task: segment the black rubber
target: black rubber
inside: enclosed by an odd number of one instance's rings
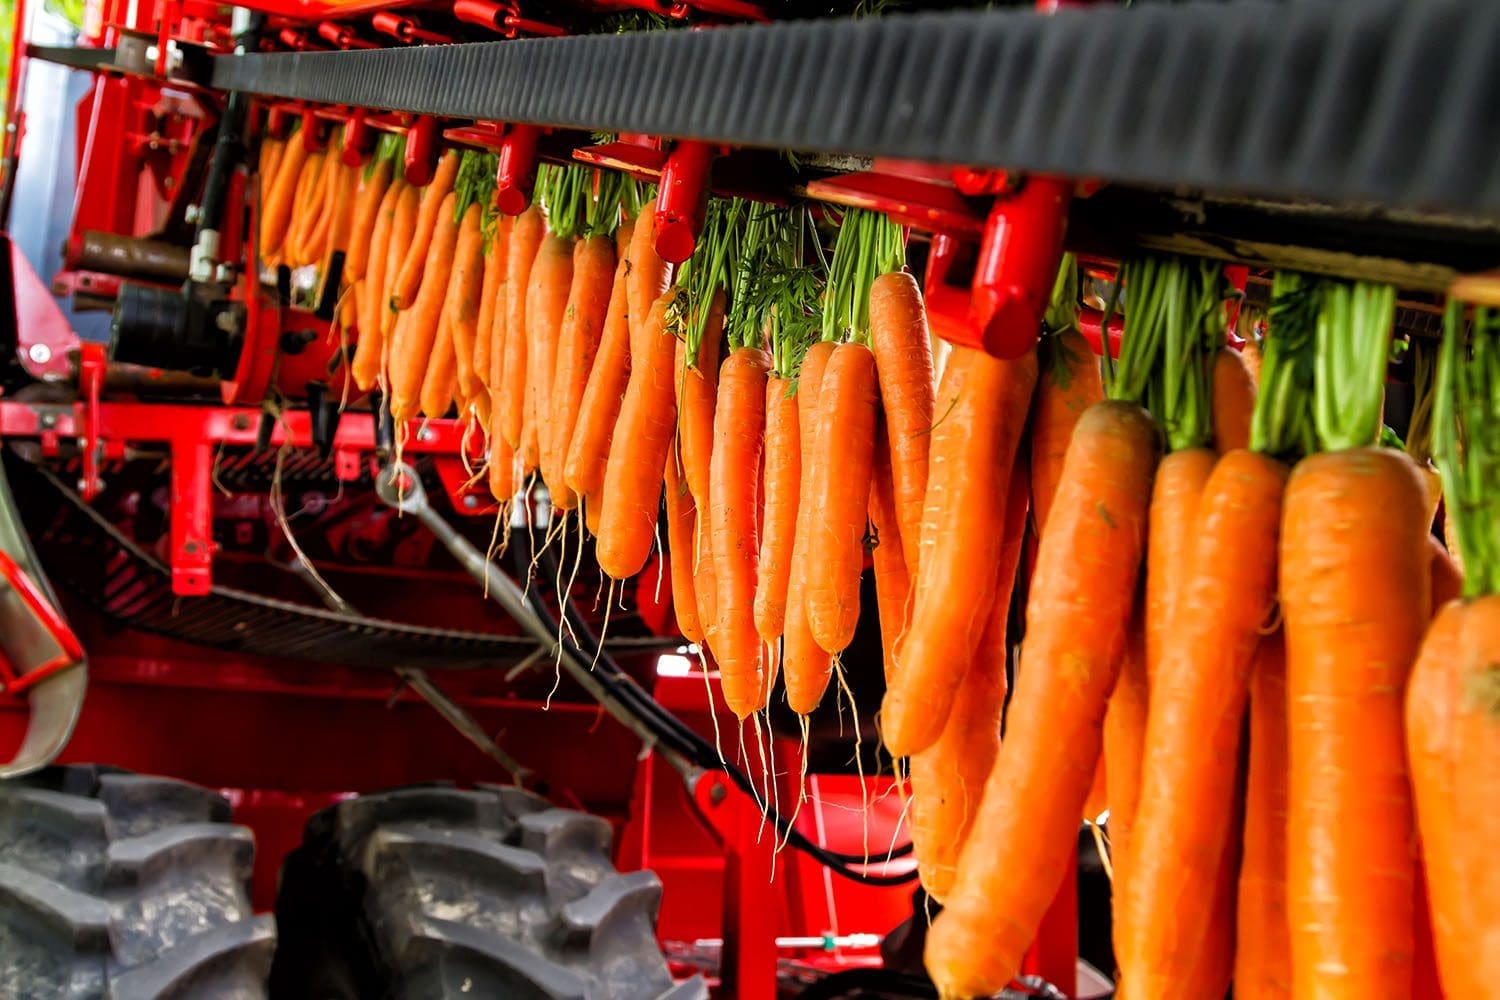
[[[272,973],[273,996],[314,1000],[381,996],[401,1000],[489,997],[537,1000],[695,1000],[708,996],[701,979],[674,985],[654,934],[662,887],[652,872],[618,873],[609,861],[610,827],[603,819],[550,806],[545,800],[518,789],[496,786],[467,790],[433,784],[371,794],[330,807],[310,820],[303,845],[287,856],[276,911],[283,940]]]
[[[720,28],[358,51],[225,56],[214,59],[213,85],[224,89],[484,120],[614,130],[815,152],[875,155],[1059,173],[1150,186],[1490,216],[1500,215],[1499,5],[1487,0],[1309,0],[1198,2],[1101,4],[1040,16],[1029,10],[954,12]]]
[[[0,784],[0,997],[132,1000],[262,999],[275,945],[273,920],[254,916],[247,891],[254,849],[249,829],[229,824],[230,804],[220,796],[199,786],[92,765],[49,768],[30,777]]]

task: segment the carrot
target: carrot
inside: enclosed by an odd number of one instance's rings
[[[507,251],[506,247],[511,219],[503,216],[497,220],[493,236],[483,248],[483,273],[471,368],[486,390],[492,388],[492,352],[495,346],[496,316],[504,314],[497,306]],[[484,408],[487,414],[490,406],[487,401]]]
[[[484,265],[483,235],[481,229],[482,212],[478,203],[470,203],[461,221],[450,285],[450,303],[453,352],[462,396],[471,401],[487,398],[486,385],[474,369],[474,354],[483,295]],[[484,405],[484,414],[488,415],[489,407]]]
[[[1288,839],[1288,893],[1295,994],[1368,997],[1402,995],[1410,990],[1413,922],[1413,826],[1402,725],[1402,692],[1430,613],[1430,557],[1426,547],[1425,496],[1415,467],[1403,454],[1376,448],[1353,448],[1311,456],[1296,467],[1287,487],[1281,549],[1281,594],[1287,641],[1288,726],[1291,734]],[[1350,844],[1341,831],[1360,829],[1358,843]]]
[[[406,248],[390,294],[397,309],[407,309],[413,305],[423,282],[423,272],[428,255],[427,250],[444,214],[443,206],[448,194],[452,192],[462,155],[456,150],[447,150],[440,159],[432,180],[425,188],[415,189],[421,191],[421,202],[411,243]],[[446,211],[453,211],[451,203]]]
[[[384,306],[381,293],[384,286],[384,274],[389,244],[403,183],[398,181],[389,185],[382,196],[368,249],[369,267],[361,283],[358,321],[359,337],[352,369],[356,385],[362,390],[368,390],[375,385],[382,371],[383,347],[383,318]]]
[[[704,637],[703,643],[717,658],[717,650],[719,646],[718,587],[712,548],[711,530],[706,512],[698,510],[694,525],[693,564],[693,586],[700,624]],[[674,464],[669,455],[668,464]],[[680,486],[686,487],[679,478]]]
[[[1029,436],[1033,517],[1038,535],[1042,534],[1050,511],[1066,453],[1076,423],[1087,409],[1105,397],[1098,361],[1087,340],[1076,331],[1071,329],[1047,336],[1039,347],[1040,374],[1033,409]]]
[[[561,329],[567,310],[573,270],[573,240],[549,232],[541,242],[531,268],[527,296],[525,323],[527,342],[527,380],[525,390],[522,458],[526,468],[541,468],[545,480],[549,470],[541,464],[548,457],[542,446],[545,425],[551,423],[555,415],[551,396]],[[554,469],[548,484],[565,510],[577,504],[562,481],[560,470]]]
[[[792,381],[773,375],[767,380],[765,407],[765,464],[763,488],[763,529],[758,560],[754,615],[757,632],[766,643],[775,643],[784,632],[788,589],[792,567],[792,551],[796,534],[801,466],[797,399]],[[881,459],[877,445],[877,462]]]
[[[1103,725],[1103,756],[1106,779],[1106,797],[1109,810],[1108,825],[1115,905],[1113,914],[1112,933],[1116,954],[1123,953],[1125,914],[1121,905],[1129,872],[1130,849],[1134,841],[1135,818],[1142,780],[1142,766],[1149,706],[1149,689],[1146,665],[1144,608],[1138,606],[1131,619],[1117,680],[1108,702]]]
[[[918,284],[911,274],[897,271],[879,276],[871,285],[869,303],[871,342],[879,379],[880,395],[885,409],[901,545],[907,566],[917,566],[919,543],[928,470],[928,452],[934,420],[934,384],[931,342],[923,298]]]
[[[877,424],[869,513],[875,536],[875,545],[872,555],[877,601],[877,609],[882,639],[883,666],[888,681],[895,666],[897,643],[905,625],[905,617],[910,588],[910,572],[905,560],[896,510],[890,452],[886,437],[886,428],[883,418]]]
[[[1242,840],[1243,856],[1238,884],[1234,981],[1235,996],[1247,1000],[1284,1000],[1293,994],[1286,891],[1286,849],[1288,744],[1284,638],[1280,630],[1262,638],[1257,648],[1249,686],[1248,770]]]
[[[713,297],[696,357],[690,357],[686,338],[678,338],[674,363],[677,397],[680,410],[677,435],[677,445],[687,484],[700,508],[707,509],[709,505],[710,458],[715,446],[715,410],[719,377],[720,348],[726,300],[721,291]]]
[[[1214,355],[1212,396],[1213,410],[1213,448],[1221,454],[1249,446],[1251,417],[1256,396],[1256,386],[1241,352],[1225,347],[1218,350]]]
[[[765,396],[770,357],[764,350],[743,346],[731,352],[721,371],[710,466],[709,494],[712,498],[709,516],[716,592],[717,644],[713,650],[719,664],[723,694],[728,707],[742,720],[765,704],[765,674],[762,641],[755,627],[753,611],[758,551],[759,480],[765,424]]]
[[[936,744],[911,758],[911,834],[923,888],[940,903],[950,894],[959,855],[967,840],[984,785],[999,749],[1002,711],[1007,690],[1006,643],[1011,594],[1020,560],[1028,506],[1029,477],[1025,465],[1015,466],[1005,502],[1004,537],[992,590],[993,598],[972,662],[954,665],[964,675],[952,711]]]
[[[310,153],[299,133],[293,133],[286,143],[277,165],[277,172],[262,205],[259,226],[259,250],[263,256],[269,256],[282,250],[291,219],[297,189]]]
[[[1461,597],[1464,581],[1463,574],[1443,543],[1429,533],[1426,544],[1431,557],[1430,568],[1432,604],[1434,608],[1440,608],[1449,601]]]
[[[507,246],[507,259],[503,276],[501,296],[504,304],[504,320],[503,357],[497,361],[503,379],[494,401],[504,409],[502,428],[507,440],[513,448],[521,449],[524,424],[529,343],[527,334],[526,313],[531,270],[545,231],[545,217],[540,208],[533,205],[514,220]]]
[[[593,236],[579,241],[574,248],[573,279],[559,341],[554,380],[551,392],[550,417],[544,424],[545,438],[543,478],[558,484],[553,491],[554,503],[576,505],[578,495],[567,486],[566,468],[567,456],[578,414],[599,346],[607,316],[617,262],[613,241],[607,236]]]
[[[374,242],[373,235],[386,194],[392,184],[393,162],[392,158],[384,158],[376,161],[368,171],[361,173],[351,225],[351,230],[344,265],[344,274],[352,279],[363,278],[373,258]]]
[[[492,406],[491,411],[492,424],[489,439],[489,452],[487,472],[488,483],[492,496],[503,505],[512,501],[519,489],[514,450],[510,446],[494,425],[498,420],[499,409]]]
[[[383,285],[380,295],[380,311],[386,357],[386,364],[382,366],[388,368],[389,357],[394,341],[394,328],[401,311],[394,305],[392,294],[399,271],[400,264],[414,235],[420,204],[421,190],[415,186],[403,184],[387,246],[386,259],[383,271]]]
[[[1196,539],[1196,520],[1202,495],[1215,467],[1216,454],[1207,448],[1189,448],[1167,454],[1158,466],[1153,489],[1148,536],[1145,595],[1145,662],[1148,681],[1154,688],[1154,677],[1168,638],[1173,634],[1175,608],[1193,571],[1192,552]]]
[[[431,355],[427,362],[419,393],[419,405],[421,414],[431,419],[439,419],[446,415],[454,401],[450,386],[454,380],[456,361],[453,342],[453,309],[451,301],[445,300],[439,307],[439,320]],[[450,274],[450,287],[453,282]]]
[[[341,164],[337,177],[338,182],[333,201],[326,247],[324,256],[330,256],[335,252],[344,252],[346,256],[352,239],[353,218],[360,170]]]
[[[898,648],[897,667],[882,708],[885,744],[894,756],[906,756],[927,748],[939,737],[961,677],[950,668],[952,663],[971,660],[989,598],[989,571],[999,557],[1000,533],[994,530],[954,531],[953,524],[991,525],[1001,524],[1003,501],[1038,371],[1034,350],[1016,359],[1001,360],[969,348],[955,348],[948,362],[937,400],[942,417],[932,431],[931,461],[910,625]]]
[[[397,329],[390,354],[391,412],[399,423],[417,415],[423,382],[434,347],[447,294],[459,227],[454,218],[454,197],[449,193],[428,247],[421,288],[409,311],[402,314],[410,319],[405,326]]]
[[[286,140],[265,136],[261,141],[256,171],[257,183],[260,187],[262,200],[269,192],[270,187],[274,184],[280,161],[285,152]]]
[[[649,313],[653,305],[668,289],[670,276],[670,265],[656,253],[655,201],[654,197],[642,206],[632,229],[627,257],[626,309],[630,320],[633,337],[635,330],[649,324]]]
[[[316,208],[321,191],[319,187],[325,177],[324,168],[327,158],[325,151],[319,150],[310,155],[303,165],[294,193],[294,202],[283,251],[290,267],[300,267],[306,263],[305,244],[307,231],[316,218]]]
[[[694,583],[694,540],[697,524],[697,513],[691,494],[681,480],[675,461],[667,460],[665,467],[665,500],[667,512],[668,547],[673,609],[679,632],[691,643],[704,643],[705,637],[699,615]]]
[[[339,208],[338,203],[340,191],[346,171],[335,150],[331,149],[325,158],[324,167],[312,208],[312,220],[305,229],[303,247],[304,263],[309,265],[322,263],[326,258]]]
[[[630,327],[626,304],[629,259],[621,255],[616,267],[600,344],[581,399],[565,462],[564,477],[568,486],[579,495],[589,498],[595,511],[600,505],[596,501],[604,482],[611,441],[630,373]]]
[[[926,965],[942,995],[969,996],[997,992],[1011,980],[1072,858],[1081,810],[1091,784],[1101,742],[1100,729],[1125,643],[1144,546],[1152,474],[1160,448],[1160,433],[1151,417],[1134,404],[1111,401],[1094,405],[1080,420],[1066,459],[1046,534],[1041,539],[1027,607],[1027,627],[1007,729],[959,863],[953,889],[927,937]],[[930,501],[943,452],[934,440]],[[970,376],[963,397],[988,395],[974,390],[986,380]],[[947,516],[956,523],[995,523],[959,516],[954,507]],[[942,589],[945,596],[973,584],[973,577]]]
[[[814,524],[814,511],[821,499],[813,493],[815,471],[809,464],[812,459],[824,453],[815,447],[820,390],[827,366],[836,345],[828,341],[820,341],[808,347],[800,365],[796,393],[799,429],[799,449],[803,460],[799,490],[799,500],[786,604],[782,665],[788,705],[816,705],[831,675],[831,656],[814,640],[806,611],[805,593],[808,586],[808,552]]]
[[[874,353],[863,344],[854,341],[839,344],[830,357],[820,387],[815,449],[823,453],[810,459],[814,494],[821,499],[806,555],[809,562],[804,598],[810,627],[817,644],[834,655],[844,650],[852,640],[859,615],[859,591],[865,551],[864,543],[871,486],[876,417],[879,398]],[[821,690],[811,704],[791,706],[803,714],[814,709]]]
[[[664,468],[669,454],[676,413],[671,366],[675,339],[667,328],[665,317],[673,296],[664,293],[653,305],[640,331],[639,343],[632,342],[632,367],[607,464],[596,552],[600,566],[612,579],[624,579],[639,571],[649,556],[655,533]],[[700,602],[700,617],[705,613]]]
[[[1131,837],[1150,848],[1131,854],[1124,906],[1123,986],[1128,995],[1165,998],[1221,995],[1228,986],[1229,962],[1207,963],[1217,893],[1205,891],[1235,850],[1236,771],[1248,684],[1263,624],[1271,618],[1276,589],[1276,551],[1288,468],[1280,462],[1251,450],[1234,450],[1218,461],[1202,490],[1195,517],[1186,532],[1190,545],[1184,577],[1168,598],[1168,633],[1158,637],[1158,663],[1151,665],[1153,613],[1148,605],[1147,662],[1150,690],[1141,790]],[[1158,493],[1172,459],[1195,454],[1192,449],[1167,456],[1158,472]]]

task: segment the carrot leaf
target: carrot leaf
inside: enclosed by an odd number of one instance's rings
[[[1291,462],[1318,450],[1313,404],[1316,360],[1316,326],[1321,300],[1320,281],[1295,272],[1279,272],[1274,274],[1267,332],[1261,345],[1262,361],[1259,390],[1252,415],[1250,449]]]
[[[1464,303],[1450,299],[1445,312],[1434,405],[1433,444],[1444,487],[1448,531],[1455,532],[1464,567],[1464,596],[1471,597],[1500,593],[1500,436],[1495,432],[1500,423],[1500,313],[1484,308],[1475,308],[1471,322],[1466,324]]]
[[[882,274],[900,270],[905,264],[905,235],[902,229],[883,214],[851,208],[844,213],[834,245],[823,308],[822,339],[828,341],[851,340],[867,344],[869,337],[869,296],[874,280]]]
[[[1316,327],[1315,419],[1320,446],[1329,451],[1374,445],[1378,439],[1382,420],[1385,381],[1394,321],[1395,289],[1381,283],[1327,280],[1321,284],[1322,292]]]

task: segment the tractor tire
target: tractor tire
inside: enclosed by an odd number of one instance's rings
[[[486,786],[470,790],[426,784],[366,795],[334,805],[310,819],[303,844],[286,858],[276,906],[281,940],[272,974],[272,996],[321,1000],[385,997],[400,1000],[493,997],[524,1000],[703,1000],[708,995],[701,979],[675,985],[654,934],[662,887],[652,872],[618,873],[610,861],[611,826],[601,818],[553,807],[543,799],[515,788]]]
[[[254,853],[250,830],[229,823],[230,803],[208,789],[178,781],[95,766],[51,767],[28,777],[0,783],[0,997],[205,1000],[263,998],[276,940],[272,918],[254,916],[247,887]]]

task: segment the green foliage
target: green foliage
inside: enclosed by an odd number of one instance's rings
[[[1455,532],[1465,568],[1464,595],[1470,597],[1500,593],[1500,312],[1478,307],[1466,325],[1464,303],[1450,300],[1445,312],[1443,341],[1439,360],[1434,405],[1433,444],[1444,487],[1448,530]]]

